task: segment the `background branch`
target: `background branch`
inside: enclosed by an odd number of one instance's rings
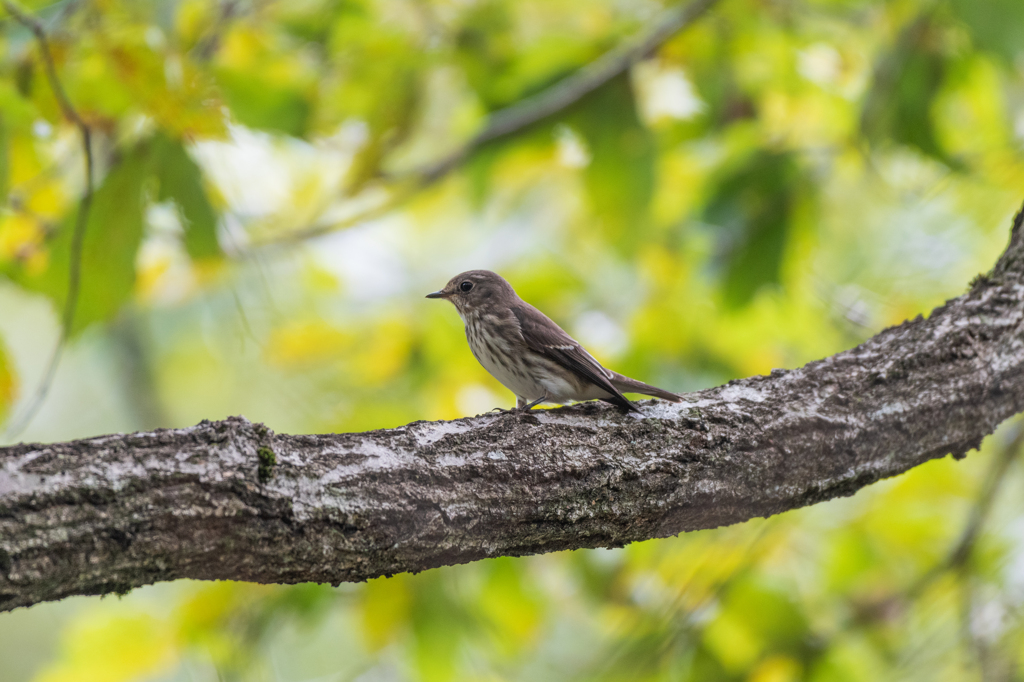
[[[40,50],[48,82],[64,116],[76,126],[80,134],[85,166],[85,184],[74,223],[69,255],[69,268],[67,292],[62,313],[60,335],[40,383],[32,398],[27,402],[20,415],[12,418],[5,435],[9,438],[16,438],[37,414],[52,384],[65,347],[72,330],[80,291],[82,250],[94,189],[94,164],[91,145],[91,130],[71,103],[62,85],[58,75],[46,32],[39,19],[27,13],[12,0],[3,0],[3,6],[17,21],[33,33]]]
[[[646,30],[606,53],[545,90],[489,115],[483,128],[461,146],[438,159],[416,170],[395,177],[396,188],[391,198],[365,211],[339,221],[314,225],[262,241],[261,245],[282,242],[299,242],[379,217],[401,206],[420,191],[436,183],[461,165],[482,146],[497,139],[517,133],[538,122],[565,110],[583,98],[627,71],[675,35],[689,26],[719,0],[694,0],[686,4],[667,9]]]
[[[1014,428],[1014,434],[1008,443],[1000,450],[987,475],[981,491],[960,537],[944,564],[938,568],[955,568],[960,567],[967,562],[976,544],[1008,471],[1024,444],[1024,424],[1017,423]]]
[[[911,583],[906,589],[858,604],[855,609],[858,618],[851,624],[860,627],[871,625],[906,610],[910,603],[918,599],[941,577],[953,570],[962,581],[966,576],[965,569],[1003,484],[1010,467],[1024,446],[1024,423],[1020,419],[1013,427],[1008,441],[1000,447],[986,474],[980,490],[968,516],[967,521],[959,537],[942,561],[937,563]]]
[[[625,72],[636,63],[647,57],[662,44],[692,23],[715,4],[718,0],[695,0],[689,3],[666,10],[646,31],[605,54],[546,90],[490,115],[484,128],[458,149],[417,171],[416,175],[426,184],[432,183],[444,176],[480,147],[488,142],[520,131],[546,118],[564,110]]]

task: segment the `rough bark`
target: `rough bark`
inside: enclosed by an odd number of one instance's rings
[[[0,449],[0,610],[76,594],[102,594],[181,577],[284,583],[311,581],[338,583],[504,555],[514,556],[574,548],[612,546],[770,515],[852,493],[866,485],[946,454],[961,457],[1006,419],[1024,409],[1024,211],[1015,220],[1009,247],[991,273],[976,279],[968,293],[915,320],[885,330],[858,347],[791,371],[776,371],[689,395],[682,405],[645,401],[642,414],[625,414],[595,403],[527,414],[486,415],[449,422],[417,422],[395,429],[332,435],[279,435],[239,417],[183,429],[108,436],[52,445],[26,444]]]

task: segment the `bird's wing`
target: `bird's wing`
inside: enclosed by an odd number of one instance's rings
[[[586,381],[596,385],[611,395],[608,401],[627,410],[638,410],[635,404],[625,398],[622,394],[610,381],[613,374],[600,365],[584,348],[549,318],[534,307],[524,302],[517,305],[512,305],[511,309],[518,321],[523,339],[529,348],[548,357]]]

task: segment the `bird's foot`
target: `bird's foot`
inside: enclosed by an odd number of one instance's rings
[[[493,408],[490,412],[496,412],[502,414],[510,414],[510,415],[526,413],[531,411],[531,407],[521,406],[510,408],[503,408],[497,407]]]
[[[537,405],[547,400],[547,396],[542,396],[542,397],[528,403],[523,403],[522,399],[518,399],[516,407],[508,409],[499,407],[492,408],[491,412],[498,412],[504,414],[511,414],[528,412]]]

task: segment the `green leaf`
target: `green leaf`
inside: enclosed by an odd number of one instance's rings
[[[703,213],[703,220],[716,227],[720,253],[724,262],[723,291],[725,303],[734,309],[747,305],[762,286],[780,283],[780,271],[788,236],[804,180],[801,170],[791,154],[767,151],[760,151],[737,167],[728,169],[718,183]]]
[[[861,127],[868,139],[876,143],[883,143],[889,140],[915,148],[927,155],[951,165],[956,165],[943,150],[937,140],[930,108],[942,85],[947,69],[947,61],[932,34],[937,29],[927,20],[919,19],[902,32],[897,48],[878,67],[862,113]]]
[[[487,617],[495,631],[495,644],[505,650],[508,655],[518,655],[536,636],[541,621],[542,603],[536,598],[523,574],[523,565],[509,558],[491,560],[486,567],[488,575],[478,600],[479,608]]]
[[[25,55],[15,63],[13,80],[18,93],[26,99],[31,97],[33,87],[34,67],[34,62],[29,55]]]
[[[252,128],[275,132],[279,132],[298,137],[304,136],[308,129],[312,110],[311,104],[301,89],[268,82],[247,71],[222,69],[217,74],[219,84],[235,119],[244,125]]]
[[[455,55],[470,85],[476,93],[485,109],[492,111],[503,108],[538,92],[567,76],[596,57],[599,52],[593,40],[571,32],[549,35],[523,42],[511,4],[491,0],[473,4],[463,15],[459,32],[455,36]]]
[[[332,41],[338,46],[337,60],[344,70],[345,78],[335,85],[326,86],[323,98],[335,108],[332,114],[340,119],[359,118],[367,123],[369,138],[354,158],[346,179],[346,193],[356,194],[370,181],[380,176],[382,164],[392,151],[399,147],[408,139],[421,115],[421,107],[424,85],[421,81],[428,61],[420,47],[411,42],[408,35],[395,31],[382,31],[361,14],[348,14],[340,23]]]
[[[953,0],[951,4],[954,12],[967,26],[977,47],[998,55],[1012,65],[1024,48],[1024,3],[1019,0]]]
[[[591,159],[584,172],[584,181],[592,208],[604,233],[621,248],[630,249],[643,234],[640,229],[646,222],[654,186],[656,158],[654,141],[650,133],[639,119],[629,78],[624,75],[613,80],[584,99],[567,120],[584,138],[588,146]]]
[[[135,261],[143,230],[143,186],[147,176],[149,147],[140,145],[127,154],[121,162],[110,171],[94,194],[82,243],[80,275],[76,308],[70,332],[77,333],[92,323],[111,319],[132,294],[135,277]],[[22,270],[14,270],[12,277],[28,289],[40,292],[50,297],[59,313],[63,311],[68,293],[72,242],[78,214],[77,209],[64,219],[50,245],[48,267],[38,275],[31,275]]]
[[[184,241],[187,252],[193,259],[216,258],[222,254],[217,238],[217,216],[204,187],[201,169],[188,153],[180,140],[161,135],[154,140],[153,160],[155,173],[159,182],[158,201],[173,200],[179,209],[185,234]]]
[[[463,605],[445,588],[444,577],[435,572],[422,574],[414,578],[414,596],[409,620],[415,640],[414,657],[418,678],[424,682],[439,682],[457,679],[458,654],[466,635],[479,625],[472,615],[464,610]]]
[[[10,184],[10,154],[9,150],[10,142],[10,127],[5,117],[0,114],[0,202],[6,203],[7,201]]]
[[[750,577],[739,580],[729,588],[722,605],[724,612],[729,612],[736,617],[749,629],[765,641],[773,643],[779,647],[800,647],[809,635],[810,628],[807,618],[792,597],[779,587],[770,584],[758,577]]]
[[[29,132],[34,122],[41,118],[41,113],[32,102],[23,96],[12,82],[0,81],[0,110],[3,116],[3,122],[7,131],[8,138],[22,132]]]
[[[503,3],[491,0],[473,4],[461,18],[460,28],[455,37],[456,56],[470,85],[489,111],[509,104],[503,91],[502,93],[503,77],[510,69],[517,55],[517,44],[514,19],[509,6]]]

